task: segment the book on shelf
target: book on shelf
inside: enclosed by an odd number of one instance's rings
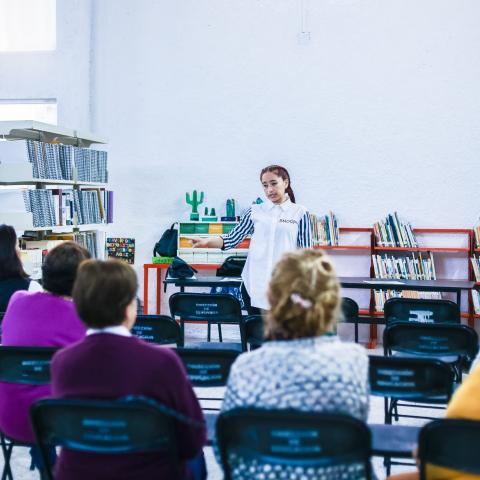
[[[389,247],[413,248],[418,247],[418,243],[415,237],[411,224],[400,220],[400,219],[396,211],[392,214],[388,214],[384,220],[374,223],[373,228],[376,242],[378,246]]]
[[[475,314],[480,315],[480,293],[478,290],[474,289],[472,289],[471,292],[472,297],[472,301],[474,309]]]
[[[372,255],[372,260],[375,276],[375,278],[388,279],[427,280],[436,280],[436,274],[434,260],[432,252],[412,252],[408,255],[399,256],[387,255]],[[401,291],[389,290],[375,290],[374,294],[376,309],[382,312],[385,301],[390,298],[397,298],[399,297],[406,298],[441,299],[441,292],[422,292],[406,290]]]
[[[319,216],[309,213],[312,232],[312,240],[313,246],[338,246],[339,242],[339,232],[337,219],[334,213],[330,211],[329,215]]]
[[[45,227],[92,224],[112,223],[113,217],[113,192],[98,188],[91,188],[86,190],[70,189],[16,189],[0,190],[2,211],[17,212],[32,212],[33,227],[38,228]],[[20,205],[23,194],[23,206]]]
[[[106,151],[76,147],[68,145],[48,143],[32,140],[11,140],[0,142],[0,163],[11,164],[21,164],[30,163],[32,176],[35,179],[66,180],[83,182],[108,183],[108,173],[107,166],[108,156]],[[74,169],[76,173],[77,179],[74,178]]]
[[[473,227],[473,228],[475,239],[475,248],[480,248],[480,224]]]
[[[480,282],[480,258],[477,254],[477,256],[474,255],[474,256],[470,258],[471,261],[476,282]]]

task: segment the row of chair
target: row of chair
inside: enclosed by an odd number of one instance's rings
[[[363,470],[362,478],[372,479],[370,459],[372,452],[371,434],[367,424],[347,415],[249,409],[238,409],[219,414],[216,424],[216,438],[225,479],[232,479],[232,462],[255,462],[258,466],[267,464],[272,468],[322,468],[357,463]],[[48,451],[50,446],[61,446],[85,452],[106,453],[126,453],[157,450],[169,453],[169,458],[174,461],[177,451],[174,422],[179,420],[170,410],[148,399],[134,398],[116,401],[74,400],[41,400],[32,407],[31,414],[32,423],[40,450],[47,469],[47,478],[53,479]],[[431,421],[421,429],[418,441],[421,479],[426,479],[426,463],[475,474],[480,474],[480,458],[477,454],[477,446],[480,441],[480,421],[450,420]],[[114,431],[110,432],[107,425],[115,425]]]

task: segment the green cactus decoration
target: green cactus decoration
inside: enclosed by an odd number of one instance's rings
[[[204,210],[204,216],[208,216],[209,215],[208,211],[208,207],[205,207]]]
[[[210,215],[211,216],[216,216],[216,213],[215,208],[211,208]]]
[[[228,199],[226,203],[226,216],[229,217],[235,217],[235,200],[233,199]]]
[[[186,203],[192,206],[192,211],[190,215],[190,220],[194,221],[199,220],[198,206],[202,203],[203,203],[204,197],[204,191],[200,192],[200,197],[198,200],[197,192],[198,191],[194,190],[192,195],[192,199],[190,199],[190,197],[189,193],[186,193]]]

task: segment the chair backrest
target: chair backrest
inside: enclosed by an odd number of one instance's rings
[[[370,478],[370,465],[369,458],[371,446],[371,434],[365,423],[350,416],[324,413],[311,413],[287,410],[236,409],[219,414],[216,426],[216,436],[226,480],[231,478],[232,459],[249,462],[253,461],[258,465],[267,464],[273,468],[302,467],[306,469],[318,467],[328,467],[353,463],[362,463],[365,470],[365,478]]]
[[[359,307],[357,303],[352,299],[347,297],[343,297],[341,304],[341,310],[343,317],[343,321],[348,322],[357,321],[359,312]]]
[[[418,452],[418,456],[420,460],[420,464],[421,480],[427,480],[426,472],[427,464],[432,464],[452,469],[457,471],[474,475],[480,475],[480,456],[478,453],[478,447],[480,444],[480,421],[453,419],[442,419],[433,421],[425,425],[421,430],[419,435]],[[454,478],[462,478],[460,475]]]
[[[239,323],[241,318],[241,306],[239,300],[228,294],[179,293],[172,294],[169,300],[170,310],[172,317],[179,317],[184,320],[209,320],[213,322],[232,323]]]
[[[54,354],[58,349],[57,347],[28,347],[0,346],[0,381],[23,384],[34,385],[42,385],[50,383],[50,366],[51,360]]]
[[[262,345],[264,341],[263,320],[262,315],[250,315],[242,318],[241,328],[242,344],[242,348],[245,352],[248,350],[247,346],[250,345],[251,350],[258,348]]]
[[[383,336],[384,349],[387,354],[393,351],[395,351],[417,355],[436,356],[447,355],[458,355],[464,358],[468,361],[472,361],[475,357],[478,351],[478,336],[475,330],[464,325],[458,324],[431,324],[395,322],[385,328]]]
[[[101,454],[161,451],[167,453],[173,463],[178,465],[178,456],[174,422],[184,420],[175,412],[152,400],[141,397],[131,397],[125,399],[115,400],[46,399],[37,402],[30,408],[30,415],[37,442],[47,466],[49,478],[53,478],[51,474],[48,447],[59,446],[78,451]],[[92,477],[96,476],[94,471]]]
[[[399,357],[369,356],[369,369],[370,391],[372,395],[401,399],[418,402],[439,403],[447,403],[452,395],[454,379],[453,371],[448,364],[436,359]]]
[[[178,348],[176,351],[184,364],[188,375],[193,385],[197,387],[205,387],[222,386],[226,385],[231,366],[241,352],[236,350],[197,348]]]
[[[165,315],[137,315],[135,324],[132,330],[132,334],[150,343],[163,345],[164,344],[175,344],[179,347],[182,347],[184,343],[184,337],[180,325],[170,317]]]
[[[432,323],[460,323],[460,309],[458,304],[448,300],[430,299],[391,298],[386,301],[384,307],[384,317],[387,324],[400,321],[407,322],[415,322],[431,324]]]

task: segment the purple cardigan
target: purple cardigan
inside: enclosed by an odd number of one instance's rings
[[[52,388],[54,397],[106,399],[113,399],[129,395],[141,395],[153,398],[193,419],[203,421],[202,411],[182,363],[174,351],[167,348],[149,344],[135,337],[129,337],[108,333],[98,333],[86,337],[85,339],[56,353],[52,362]],[[168,458],[157,453],[112,455],[84,453],[63,449],[56,465],[55,478],[59,480],[83,480],[87,478],[132,480],[143,479],[173,479],[172,464]],[[192,458],[199,453],[206,441],[206,429],[186,426],[178,424],[178,438],[181,460]]]
[[[73,302],[46,292],[29,293],[25,291],[17,291],[11,298],[2,325],[2,344],[8,346],[54,346],[63,347],[77,341],[85,336],[85,327],[77,315]],[[39,386],[34,386],[0,382],[0,430],[12,438],[29,443],[34,442],[34,436],[30,425],[28,413],[31,404],[40,398],[50,396],[51,392],[51,385]]]

